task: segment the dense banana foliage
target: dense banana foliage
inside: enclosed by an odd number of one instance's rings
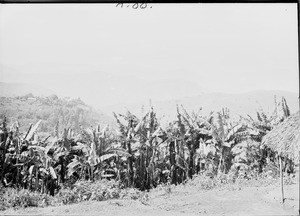
[[[0,176],[2,185],[28,189],[53,195],[65,184],[72,184],[78,180],[83,179],[92,181],[105,178],[118,180],[126,187],[134,187],[143,190],[148,190],[162,183],[180,184],[196,175],[204,172],[213,174],[226,173],[233,169],[239,170],[246,168],[262,172],[266,162],[267,157],[269,161],[276,160],[275,154],[268,149],[263,149],[259,146],[263,136],[275,126],[289,116],[289,110],[284,97],[280,103],[276,104],[274,113],[269,117],[262,111],[257,113],[257,120],[249,116],[246,118],[242,117],[237,121],[232,120],[228,109],[223,109],[219,112],[206,115],[201,115],[201,109],[197,112],[188,113],[182,106],[177,108],[177,118],[164,127],[160,123],[152,106],[141,119],[129,112],[125,114],[114,114],[118,127],[112,128],[108,126],[91,128],[81,128],[79,133],[74,133],[71,128],[66,128],[62,132],[58,131],[58,122],[54,130],[54,135],[39,139],[38,134],[39,120],[35,125],[31,125],[26,133],[19,132],[20,125],[17,121],[9,127],[4,117],[0,130]]]

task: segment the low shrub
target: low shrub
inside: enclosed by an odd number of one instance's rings
[[[127,189],[123,189],[120,194],[120,198],[123,199],[128,199],[137,200],[141,198],[143,194],[143,192],[135,188],[129,188]]]
[[[195,176],[190,180],[186,182],[185,186],[198,189],[199,190],[210,190],[216,188],[221,189],[225,189],[234,190],[239,189],[242,187],[255,187],[272,185],[278,183],[278,176],[268,175],[267,173],[263,173],[259,174],[259,173],[254,171],[245,173],[243,172],[237,172],[234,170],[230,170],[227,174],[223,173],[219,173],[219,174],[213,177],[211,175],[204,173]]]
[[[62,187],[61,189],[54,197],[46,194],[43,194],[24,189],[21,190],[13,188],[1,188],[0,205],[0,210],[4,210],[9,208],[30,207],[43,207],[51,205],[57,205],[77,203],[83,201],[101,201],[105,200],[125,197],[129,197],[132,199],[136,199],[134,195],[135,192],[129,193],[127,194],[125,189],[121,190],[118,183],[112,180],[111,181],[105,180],[101,180],[93,182],[87,181],[79,181],[75,183],[72,187]]]
[[[123,199],[138,200],[144,203],[148,202],[148,192],[143,192],[135,188],[122,188],[118,182],[113,180],[100,180],[92,182],[80,180],[71,186],[62,186],[59,192],[54,197],[46,194],[42,194],[24,189],[21,190],[13,188],[0,188],[0,211],[8,208],[31,207],[41,207],[76,203],[84,201],[100,201],[112,199]],[[226,174],[221,173],[215,176],[211,176],[210,173],[203,173],[195,176],[191,179],[180,185],[163,184],[151,190],[151,194],[165,194],[167,195],[177,191],[187,190],[211,190],[216,188],[219,189],[238,190],[242,187],[252,187],[267,186],[273,184],[278,184],[278,178],[265,172],[259,174],[256,172],[249,172],[244,175],[233,170]],[[292,180],[285,177],[285,184],[289,184]]]
[[[6,189],[2,189],[2,192],[0,200],[0,210],[4,210],[9,208],[30,207],[44,207],[49,205],[53,205],[55,199],[51,196],[46,194],[42,194],[34,192],[24,189],[18,190],[20,189],[10,188],[4,188]]]
[[[193,179],[190,180],[186,182],[186,186],[191,187],[195,187],[196,189],[203,190],[210,190],[216,187],[217,185],[217,181],[216,179],[209,176],[204,173],[203,174],[194,176]]]
[[[119,185],[116,181],[112,180],[108,181],[109,180],[101,180],[93,182],[89,181],[82,181],[82,180],[77,182],[70,188],[71,187],[62,188],[59,192],[59,193],[55,195],[55,198],[60,202],[64,204],[68,204],[75,203],[83,201],[101,201],[111,199],[119,198],[120,196],[121,190]]]

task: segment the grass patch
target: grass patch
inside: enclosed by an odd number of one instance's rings
[[[122,189],[117,181],[110,180],[112,181],[104,180],[99,181],[92,182],[90,181],[79,181],[70,187],[64,187],[54,196],[39,193],[24,189],[21,190],[13,188],[2,188],[1,192],[2,191],[0,199],[0,210],[5,210],[11,208],[41,207],[50,206],[58,206],[60,205],[78,203],[84,201],[102,201],[112,199],[131,199],[136,200],[142,198],[143,193],[136,189]]]
[[[33,192],[23,189],[21,190],[13,188],[4,188],[0,189],[0,210],[5,210],[11,208],[42,207],[49,206],[56,206],[77,203],[84,201],[101,201],[113,199],[122,199],[137,200],[147,204],[149,195],[153,197],[161,195],[170,195],[175,192],[186,192],[198,190],[211,190],[215,189],[228,190],[239,190],[244,187],[261,187],[278,184],[279,180],[277,176],[272,176],[265,173],[261,174],[248,174],[247,177],[242,175],[236,175],[230,172],[227,174],[220,174],[213,177],[207,173],[203,173],[195,176],[191,179],[180,185],[172,185],[168,184],[160,185],[149,192],[151,193],[140,191],[134,188],[122,188],[120,184],[113,180],[101,180],[93,182],[89,181],[78,181],[71,186],[62,187],[60,191],[54,196]],[[292,180],[286,178],[286,185]]]
[[[53,205],[55,201],[55,198],[49,195],[28,191],[30,190],[23,189],[21,190],[13,188],[6,188],[1,190],[0,205],[0,210],[5,210],[9,208],[19,208],[24,207],[22,208],[31,207],[44,207],[49,205]]]
[[[118,182],[111,180],[112,181],[105,180],[101,180],[93,182],[89,181],[79,181],[74,184],[70,189],[70,187],[62,188],[59,192],[59,193],[55,195],[55,199],[56,198],[58,203],[67,204],[76,203],[84,201],[102,201],[110,199],[116,199],[121,197],[122,195],[122,190]]]
[[[278,184],[278,179],[280,179],[276,176],[268,175],[265,173],[260,174],[254,173],[248,173],[247,176],[243,175],[237,175],[232,172],[227,173],[229,174],[219,174],[216,176],[212,177],[208,175],[204,174],[194,176],[194,178],[186,182],[185,186],[193,188],[199,190],[225,189],[232,190],[238,190],[244,187],[263,187],[271,185],[275,185]]]

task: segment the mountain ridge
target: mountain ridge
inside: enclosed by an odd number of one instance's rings
[[[212,111],[219,111],[223,108],[228,108],[234,116],[245,115],[255,115],[257,111],[261,109],[269,113],[274,111],[275,105],[275,95],[278,102],[284,96],[291,111],[291,112],[295,112],[299,109],[297,93],[277,90],[257,90],[243,93],[224,93],[220,92],[202,93],[197,96],[185,97],[173,100],[155,101],[151,101],[154,108],[160,116],[168,119],[174,119],[176,116],[176,106],[181,105],[189,112],[198,110],[202,108],[203,113],[207,114]],[[129,104],[116,104],[112,106],[103,107],[99,108],[106,114],[112,110],[116,112],[124,113],[127,109],[133,113],[138,113],[138,115],[142,116],[142,107],[149,107],[149,104],[127,103]]]
[[[60,98],[55,95],[52,95],[48,97],[39,97],[32,94],[28,94],[24,96],[10,97],[0,97],[0,123],[6,118],[8,125],[12,125],[14,122],[18,121],[20,125],[20,131],[27,131],[30,124],[34,124],[40,120],[42,120],[39,128],[39,132],[44,133],[53,133],[58,123],[59,131],[61,131],[65,128],[71,128],[76,131],[80,131],[81,127],[94,127],[98,125],[104,125],[108,124],[114,126],[115,123],[113,118],[87,105],[81,99]]]
[[[166,95],[163,100],[151,99],[151,95],[146,94],[142,98],[142,93],[140,92],[140,97],[135,98],[134,91],[139,92],[146,83],[140,83],[137,89],[130,90],[131,91],[131,96],[127,96],[128,92],[122,92],[119,90],[120,95],[122,93],[124,97],[121,101],[112,105],[101,106],[101,97],[97,97],[100,94],[92,94],[88,97],[93,98],[94,103],[86,103],[90,106],[94,107],[97,112],[110,119],[114,119],[112,113],[124,113],[128,110],[140,118],[151,103],[159,116],[167,121],[176,119],[176,105],[182,105],[189,112],[198,110],[202,107],[202,113],[207,114],[212,111],[219,111],[225,107],[229,108],[231,113],[236,116],[243,115],[255,115],[257,110],[262,109],[267,112],[272,112],[274,109],[274,97],[276,94],[278,102],[283,97],[285,97],[292,113],[299,110],[298,95],[296,92],[292,92],[279,90],[258,90],[236,93],[212,92],[199,91],[198,95],[185,96],[176,98],[174,93],[174,97],[166,97],[172,94],[167,87],[165,90]],[[20,95],[31,93],[38,96],[46,92],[40,89],[33,89],[32,84],[24,84],[26,87],[26,92],[23,87],[22,89],[17,91],[11,90],[10,95],[12,95],[14,91]],[[99,92],[103,94],[102,97],[118,97],[114,91]],[[121,81],[115,77],[111,80],[113,85],[117,85],[120,90],[122,88],[118,85]],[[0,81],[0,96],[6,95],[1,90],[6,83]],[[91,89],[84,90],[89,93],[97,92],[92,86]],[[11,83],[12,87],[20,85],[20,83]],[[48,93],[53,96],[54,91],[50,90]],[[174,88],[176,88],[176,83],[171,82]],[[38,90],[39,94],[35,94],[33,93]],[[126,80],[130,80],[131,78],[127,76]],[[107,88],[111,85],[107,84],[105,88]],[[108,77],[109,77],[109,74],[103,74]],[[10,87],[5,91],[9,92]],[[146,92],[150,92],[150,87]],[[38,87],[45,88],[42,86],[36,86]],[[93,83],[97,83],[94,79]],[[180,92],[181,88],[177,90]],[[75,79],[81,78],[80,76]]]
[[[0,96],[5,97],[9,97],[22,96],[26,94],[32,93],[33,95],[40,96],[48,96],[54,94],[58,94],[54,91],[49,89],[42,86],[36,84],[20,83],[18,82],[14,83],[0,82]]]

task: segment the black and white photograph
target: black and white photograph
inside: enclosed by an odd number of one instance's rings
[[[194,3],[117,3],[48,3],[0,4],[0,215],[120,215],[145,216],[244,215],[299,215],[299,156],[300,152],[299,75],[299,2],[281,3],[244,3],[203,3]]]

